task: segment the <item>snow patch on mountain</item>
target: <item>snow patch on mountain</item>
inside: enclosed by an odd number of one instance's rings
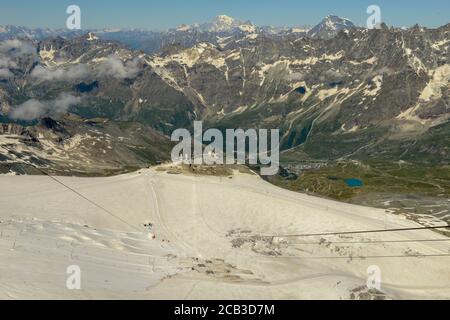
[[[420,100],[427,102],[431,100],[440,98],[442,95],[441,88],[449,86],[450,76],[450,64],[446,64],[440,67],[439,67],[432,72],[432,78],[428,84],[422,92],[420,96]]]

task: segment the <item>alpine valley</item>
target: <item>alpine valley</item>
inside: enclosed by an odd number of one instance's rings
[[[249,300],[314,299],[325,300],[450,299],[449,231],[450,215],[450,24],[432,29],[419,26],[398,29],[381,23],[377,29],[366,29],[338,16],[328,16],[316,26],[302,25],[286,27],[261,26],[222,15],[206,23],[183,25],[167,31],[125,30],[88,30],[76,31],[0,26],[0,299],[112,299]],[[202,121],[204,129],[280,129],[280,166],[277,175],[262,176],[257,165],[201,165],[169,161],[174,144],[170,138],[175,129],[184,128],[192,132],[195,121]],[[281,312],[274,304],[225,304],[210,308],[185,303],[164,311],[176,315],[206,317],[211,314],[269,315]],[[137,6],[126,2],[127,13]]]
[[[350,20],[330,15],[316,26],[282,27],[259,26],[223,15],[208,23],[182,26],[162,32],[138,30],[103,30],[75,31],[25,28],[9,26],[0,27],[0,117],[3,124],[0,131],[0,171],[11,174],[38,173],[36,167],[67,175],[107,175],[132,170],[169,159],[171,147],[170,134],[177,128],[191,128],[195,120],[203,120],[209,128],[280,128],[282,169],[272,182],[293,189],[345,200],[365,195],[365,190],[378,194],[382,191],[405,194],[414,183],[417,192],[429,196],[448,196],[450,192],[449,177],[450,140],[449,107],[450,101],[449,24],[435,29],[421,27],[395,28],[382,24],[380,28],[371,30],[355,26]],[[363,188],[355,189],[345,185],[344,179],[356,176],[367,181]],[[425,182],[413,183],[423,175],[428,176]]]

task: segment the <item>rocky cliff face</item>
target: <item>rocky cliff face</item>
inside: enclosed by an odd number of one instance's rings
[[[96,119],[84,120],[74,115],[66,115],[60,119],[44,118],[34,125],[26,126],[15,124],[3,124],[0,128],[0,173],[21,174],[29,173],[38,174],[48,173],[62,175],[101,175],[124,172],[168,160],[172,144],[168,138],[153,130],[138,123],[110,121],[106,119]]]
[[[283,134],[282,144],[286,150],[298,146],[314,157],[374,156],[401,155],[414,158],[419,144],[422,155],[434,150],[439,159],[448,159],[448,142],[445,148],[439,139],[427,146],[435,131],[446,131],[449,117],[449,25],[435,30],[428,30],[418,27],[407,30],[389,29],[373,30],[355,29],[340,32],[336,37],[329,40],[289,37],[281,39],[274,39],[259,35],[250,35],[238,41],[225,42],[218,46],[203,44],[187,49],[181,49],[164,56],[154,56],[149,59],[150,65],[167,83],[190,98],[195,107],[196,115],[222,127],[280,127]],[[425,132],[429,138],[426,144],[420,145]]]

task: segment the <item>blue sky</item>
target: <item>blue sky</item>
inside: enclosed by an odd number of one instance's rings
[[[364,25],[368,16],[366,10],[369,5],[376,4],[381,7],[383,21],[389,25],[402,26],[410,26],[416,23],[430,27],[434,27],[450,23],[450,0],[429,0],[425,1],[409,0],[337,0],[219,0],[129,0],[123,1],[101,0],[74,0],[70,1],[62,0],[1,0],[0,7],[0,26],[9,24],[33,27],[41,27],[64,28],[67,16],[65,12],[68,5],[73,4],[80,5],[82,12],[82,25],[83,29],[104,28],[139,28],[161,30],[176,26],[184,23],[205,22],[220,14],[224,14],[245,20],[250,20],[258,25],[285,25],[292,26],[318,23],[323,17],[329,14],[334,14],[349,18],[359,25]]]

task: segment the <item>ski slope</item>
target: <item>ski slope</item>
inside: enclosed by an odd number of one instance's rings
[[[341,203],[292,192],[275,187],[256,176],[235,171],[232,177],[175,175],[153,169],[146,169],[130,174],[104,178],[57,177],[65,186],[46,176],[0,176],[0,299],[239,299],[350,299],[371,298],[394,299],[450,299],[450,243],[446,237],[431,230],[335,235],[286,237],[301,234],[421,227],[415,223],[382,210]],[[81,268],[81,290],[70,290],[66,288],[67,266],[76,265]],[[381,272],[381,289],[376,291],[365,288],[370,266],[376,266]],[[152,223],[152,229],[143,226]]]

